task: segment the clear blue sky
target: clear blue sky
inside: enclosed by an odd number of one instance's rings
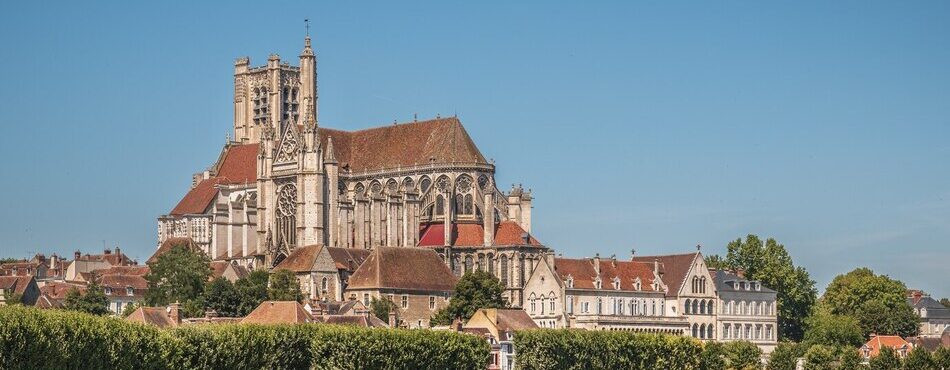
[[[170,211],[188,187],[190,174],[211,165],[232,127],[232,59],[247,54],[258,65],[273,51],[296,64],[304,32],[302,19],[310,17],[318,61],[321,126],[355,129],[457,112],[485,155],[497,160],[499,184],[523,183],[535,191],[534,235],[557,251],[570,256],[649,254],[688,252],[699,242],[707,253],[722,253],[728,241],[749,233],[778,238],[824,288],[833,276],[864,265],[940,296],[950,296],[950,54],[950,3],[944,1],[907,3],[866,1],[806,2],[430,2],[350,2],[346,4],[236,2],[207,4],[52,2],[19,1],[5,5],[0,17],[0,159],[2,166],[0,228],[0,255],[24,257],[33,252],[96,251],[105,240],[144,261],[156,246],[156,216]]]

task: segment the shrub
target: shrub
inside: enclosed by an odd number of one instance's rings
[[[0,369],[230,369],[358,369],[371,368],[404,369],[434,368],[445,369],[484,369],[491,349],[485,339],[477,336],[444,331],[375,329],[318,324],[285,325],[213,324],[186,326],[165,330],[121,320],[68,311],[47,311],[22,307],[0,307]]]
[[[931,355],[927,350],[920,348],[910,352],[903,362],[903,369],[910,370],[940,370],[936,365]]]
[[[725,344],[724,349],[726,353],[727,365],[727,369],[736,370],[758,369],[761,368],[761,361],[762,351],[755,345],[748,341],[733,341]]]
[[[165,362],[163,349],[169,336],[155,328],[130,323],[114,318],[100,317],[72,311],[43,311],[28,307],[5,307],[0,310],[0,369],[162,369]]]
[[[631,333],[616,331],[592,331],[572,329],[535,329],[516,332],[515,336],[516,362],[521,369],[658,369],[699,369],[702,344],[691,338],[675,336]]]
[[[805,352],[805,370],[834,370],[836,367],[836,350],[834,347],[817,344],[812,346]],[[808,335],[806,331],[806,337]]]
[[[902,368],[901,360],[893,349],[889,347],[882,347],[878,355],[870,359],[869,364],[871,370],[898,370]]]
[[[937,368],[944,369],[950,369],[950,348],[945,347],[941,347],[936,350],[933,354],[934,363]]]
[[[773,351],[770,356],[768,364],[766,368],[769,370],[795,370],[796,366],[797,360],[802,354],[800,349],[801,345],[793,343],[780,343]]]

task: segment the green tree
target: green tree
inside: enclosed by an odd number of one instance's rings
[[[723,348],[726,355],[727,369],[734,370],[742,370],[757,369],[761,368],[761,361],[762,351],[754,344],[748,341],[734,341],[725,343]]]
[[[862,363],[863,359],[857,348],[851,347],[841,347],[839,355],[839,365],[837,370],[861,370],[867,368]]]
[[[501,296],[504,289],[499,280],[489,273],[484,271],[475,271],[465,274],[456,284],[452,298],[448,306],[437,312],[431,321],[431,325],[449,325],[455,318],[466,322],[480,308],[504,308],[508,306],[506,300]]]
[[[9,291],[4,292],[4,303],[7,305],[23,305],[23,298],[22,294],[17,293]]]
[[[66,297],[64,304],[64,309],[87,313],[95,315],[106,315],[110,313],[108,306],[108,299],[105,295],[101,286],[92,281],[87,287],[85,293],[81,293],[77,288],[73,288],[68,291]]]
[[[940,301],[940,303],[944,306],[948,308],[950,308],[950,299],[946,298],[942,298]]]
[[[941,370],[935,366],[937,365],[931,355],[927,350],[920,348],[921,349],[914,350],[910,352],[903,362],[903,369],[908,370]]]
[[[300,289],[300,284],[295,275],[291,270],[281,269],[270,275],[270,286],[268,290],[268,295],[270,300],[279,301],[294,301],[301,302],[303,299],[303,295]]]
[[[738,239],[729,243],[727,247],[728,252],[723,265],[731,269],[744,270],[747,278],[760,281],[766,286],[777,291],[778,325],[780,338],[798,341],[802,339],[804,332],[804,320],[808,317],[817,298],[815,283],[804,268],[795,266],[785,247],[774,239],[770,238],[764,242],[755,235],[750,234],[744,239]]]
[[[718,370],[725,369],[726,365],[724,344],[717,342],[708,342],[703,345],[703,350],[700,356],[700,370]]]
[[[141,304],[137,302],[133,302],[124,306],[123,311],[122,309],[121,317],[127,317],[140,307],[141,307]]]
[[[16,258],[11,258],[7,257],[5,258],[0,258],[0,264],[13,263],[17,262],[21,262],[24,261]]]
[[[871,358],[869,363],[870,370],[900,370],[902,367],[901,361],[894,349],[885,346],[881,348],[880,353],[876,356]]]
[[[796,366],[797,360],[801,355],[799,345],[795,343],[784,342],[779,344],[770,355],[767,367],[768,370],[795,370]]]
[[[216,311],[220,316],[227,317],[239,317],[240,312],[241,298],[237,289],[231,282],[221,276],[209,282],[205,287],[203,303],[204,302],[204,309]]]
[[[726,260],[721,256],[717,254],[705,256],[704,261],[708,268],[720,270],[728,270],[732,269]]]
[[[395,318],[397,324],[400,320],[397,305],[392,300],[387,297],[385,297],[378,299],[374,297],[371,302],[370,307],[372,314],[384,322],[389,323],[389,315],[391,311],[397,316]]]
[[[149,288],[145,296],[145,303],[150,306],[163,306],[176,302],[186,305],[190,302],[196,302],[200,300],[206,283],[211,275],[209,260],[202,252],[193,250],[186,245],[176,245],[167,252],[158,257],[157,261],[150,265],[150,272],[145,275]]]
[[[804,344],[809,345],[841,346],[856,347],[864,343],[864,335],[863,330],[858,320],[849,316],[831,314],[827,309],[816,309],[814,314],[806,320],[807,328],[804,338]]]
[[[915,336],[919,329],[919,318],[906,301],[906,287],[902,282],[890,278],[885,275],[877,275],[871,270],[867,268],[858,268],[848,273],[835,277],[826,290],[821,302],[832,314],[843,315],[848,315],[856,318],[860,323],[865,336],[874,333],[885,335]]]
[[[269,273],[263,270],[258,270],[251,272],[248,276],[238,279],[234,284],[239,296],[240,300],[236,316],[246,316],[260,305],[260,304],[268,299],[268,289]]]
[[[950,370],[950,348],[946,347],[940,347],[934,352],[932,356],[934,360],[935,366],[939,369]]]
[[[836,367],[836,351],[834,347],[817,344],[815,345],[811,345],[805,353],[805,361],[804,370],[834,370]]]

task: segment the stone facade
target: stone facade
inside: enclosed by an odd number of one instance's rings
[[[946,330],[950,329],[950,308],[945,307],[938,301],[930,296],[919,290],[910,290],[908,293],[907,302],[921,318],[919,337],[940,337]]]
[[[531,194],[519,186],[506,194],[499,190],[494,181],[495,165],[484,158],[456,116],[391,125],[357,131],[343,131],[319,127],[316,62],[309,36],[299,57],[300,67],[291,66],[273,54],[262,67],[251,67],[249,58],[238,58],[234,71],[234,138],[226,143],[215,165],[192,176],[192,187],[172,211],[158,218],[158,245],[170,238],[190,238],[214,260],[232,261],[252,269],[271,269],[300,247],[314,245],[348,248],[373,249],[381,246],[418,247],[421,229],[442,224],[443,243],[435,246],[452,269],[458,270],[467,256],[486,259],[485,269],[505,255],[512,273],[526,276],[546,248],[525,243],[501,244],[494,242],[495,229],[505,222],[514,222],[525,233],[531,233]],[[480,225],[483,230],[476,243],[459,244],[459,254],[453,250],[453,229],[463,225]],[[520,304],[521,279],[505,293],[515,304]],[[504,274],[498,267],[492,269],[500,276]]]
[[[718,270],[713,273],[718,297],[717,326],[716,340],[724,341],[746,340],[752,342],[761,348],[765,354],[771,353],[777,345],[777,309],[776,292],[766,287],[760,281],[751,281],[731,272]]]

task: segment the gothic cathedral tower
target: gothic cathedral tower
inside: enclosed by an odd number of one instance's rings
[[[316,78],[316,60],[308,34],[299,59],[299,68],[280,61],[279,55],[271,55],[264,67],[250,67],[249,57],[238,58],[235,64],[234,129],[235,140],[242,143],[259,145],[257,167],[258,214],[260,218],[257,227],[258,251],[265,253],[265,264],[273,266],[299,246],[326,243],[325,212],[325,186],[323,156],[318,133]]]

